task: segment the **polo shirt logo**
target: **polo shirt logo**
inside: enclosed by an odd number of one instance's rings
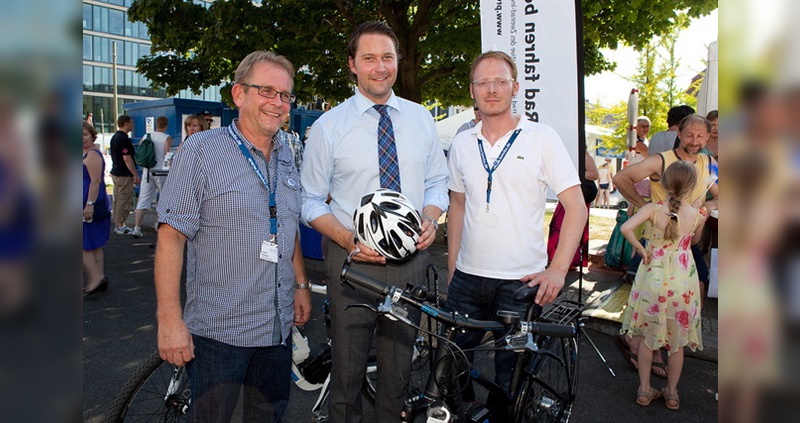
[[[525,159],[524,156],[518,155],[516,158],[520,160],[524,160]]]

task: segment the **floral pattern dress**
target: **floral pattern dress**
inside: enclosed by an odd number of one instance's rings
[[[623,313],[621,333],[633,336],[639,335],[644,337],[645,345],[652,350],[665,348],[670,355],[686,345],[693,351],[703,349],[701,337],[701,306],[699,292],[699,281],[695,263],[691,251],[691,242],[694,230],[698,222],[699,213],[690,232],[682,235],[674,242],[663,239],[663,232],[655,228],[655,223],[648,228],[650,233],[648,249],[652,254],[652,261],[647,265],[640,263],[626,307]]]

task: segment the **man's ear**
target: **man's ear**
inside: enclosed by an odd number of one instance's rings
[[[242,98],[245,93],[244,92],[244,87],[240,84],[234,84],[234,85],[231,90],[231,95],[233,100],[237,107],[237,108],[240,107],[240,103],[242,102]]]

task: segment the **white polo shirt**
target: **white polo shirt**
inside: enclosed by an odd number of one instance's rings
[[[482,122],[474,128],[460,133],[454,138],[449,153],[449,189],[455,192],[464,192],[466,197],[464,225],[460,249],[456,262],[456,268],[464,273],[498,279],[518,279],[528,274],[541,271],[547,266],[547,258],[544,231],[544,217],[547,187],[557,194],[568,188],[579,184],[578,175],[570,157],[556,132],[549,126],[520,119],[517,129],[521,131],[503,160],[494,172],[490,203],[490,213],[497,216],[495,227],[482,223],[479,214],[487,209],[486,193],[488,173],[484,168],[477,140],[480,136],[490,169],[514,131],[510,131],[491,146],[481,134]]]

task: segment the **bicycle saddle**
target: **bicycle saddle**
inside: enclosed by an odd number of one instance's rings
[[[538,285],[531,288],[527,284],[523,284],[520,288],[518,288],[514,294],[514,299],[517,301],[524,302],[533,303],[537,294],[539,287]]]

